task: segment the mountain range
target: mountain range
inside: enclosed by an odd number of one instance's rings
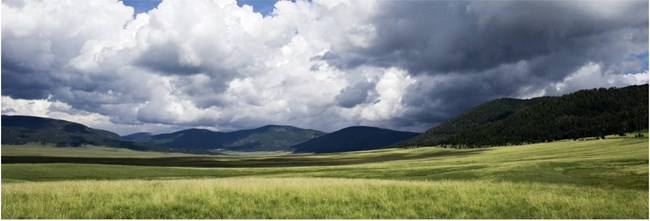
[[[2,115],[2,144],[8,144],[17,145],[31,143],[37,143],[48,144],[58,146],[68,146],[77,147],[83,145],[109,146],[141,150],[164,150],[164,148],[157,148],[140,145],[136,143],[122,140],[118,134],[109,131],[90,128],[84,125],[62,120],[29,116],[10,116]]]
[[[458,116],[433,127],[422,134],[359,126],[345,128],[328,134],[320,131],[287,126],[269,125],[254,129],[225,132],[219,132],[202,129],[190,129],[164,134],[136,133],[120,137],[112,132],[90,128],[81,124],[61,120],[28,116],[2,116],[2,144],[15,144],[38,143],[60,146],[73,146],[90,145],[109,146],[141,150],[190,152],[210,153],[223,150],[246,151],[292,151],[296,153],[326,153],[375,149],[388,147],[429,146],[479,147],[541,142],[588,137],[602,137],[609,134],[620,134],[648,129],[648,84],[621,88],[602,88],[579,91],[559,97],[541,97],[529,99],[501,98],[484,103]]]
[[[291,126],[268,125],[259,128],[247,130],[242,130],[230,132],[219,132],[203,129],[189,129],[166,134],[153,135],[145,133],[138,133],[125,136],[122,139],[139,143],[146,145],[167,147],[175,149],[194,150],[215,150],[220,149],[224,150],[247,151],[292,151],[291,146],[323,135],[326,133],[316,130],[304,129]]]
[[[12,116],[2,115],[2,144],[20,144],[35,143],[75,147],[86,145],[108,146],[141,150],[166,151],[201,153],[215,153],[223,150],[242,151],[293,151],[301,153],[310,152],[319,153],[374,149],[381,148],[402,140],[414,137],[417,133],[395,131],[380,128],[355,126],[347,128],[328,134],[320,131],[289,126],[269,125],[254,129],[225,132],[219,132],[203,129],[188,129],[166,134],[136,133],[127,135],[122,137],[112,132],[90,128],[81,124],[62,120],[29,116]]]

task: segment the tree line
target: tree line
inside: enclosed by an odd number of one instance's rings
[[[559,97],[544,97],[527,100],[511,99],[500,99],[481,105],[458,117],[433,128],[416,138],[404,143],[405,145],[434,145],[454,147],[477,147],[511,145],[517,145],[527,143],[547,142],[566,139],[577,139],[587,137],[603,137],[610,134],[621,134],[642,130],[648,128],[648,84],[637,86],[631,86],[623,88],[602,88],[579,91]]]

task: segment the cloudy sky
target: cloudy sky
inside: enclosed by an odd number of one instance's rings
[[[648,83],[648,1],[598,1],[388,1],[330,0],[263,2],[259,1],[207,0],[145,0],[124,2],[115,0],[2,0],[2,113],[41,116],[70,120],[124,134],[143,131],[158,133],[194,127],[225,131],[253,128],[269,124],[291,125],[330,132],[348,126],[365,125],[420,132],[483,102],[502,97],[527,98],[548,95],[559,95],[582,89],[598,87],[618,87]]]

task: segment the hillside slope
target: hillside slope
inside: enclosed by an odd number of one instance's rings
[[[395,143],[401,141],[412,138],[418,135],[418,133],[396,131],[373,127],[355,126],[336,131],[294,146],[292,147],[296,153],[326,153],[352,151],[378,149]]]
[[[432,128],[419,136],[399,144],[400,146],[417,145],[447,145],[473,147],[531,143],[567,139],[573,139],[636,131],[648,128],[648,85],[620,88],[582,90],[559,97],[544,97],[527,100],[509,99],[499,99],[482,104],[459,116]]]
[[[67,121],[47,118],[28,116],[12,116],[2,115],[2,144],[19,144],[34,143],[47,144],[59,146],[68,146],[77,147],[83,145],[90,145],[119,147],[132,149],[145,150],[150,148],[144,146],[121,140],[120,135],[108,131],[90,128],[84,125]]]
[[[163,146],[180,150],[196,151],[221,149],[241,151],[291,151],[290,147],[296,144],[321,136],[325,133],[319,131],[299,128],[290,126],[267,125],[263,127],[247,130],[242,130],[230,132],[218,132],[202,129],[189,129],[167,134],[149,135],[140,133],[124,136],[123,139],[131,140],[142,144]]]

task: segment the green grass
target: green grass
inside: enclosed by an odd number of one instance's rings
[[[433,147],[413,149],[390,149],[347,153],[262,156],[181,156],[182,164],[176,167],[54,163],[42,164],[2,164],[2,218],[643,218],[648,219],[648,139],[612,136],[604,140],[570,141],[481,149],[448,149]],[[197,162],[223,168],[195,168]],[[146,158],[124,157],[119,159],[141,160]],[[3,145],[3,163],[6,150]]]
[[[2,156],[35,156],[58,157],[93,157],[116,158],[146,158],[169,157],[188,157],[207,156],[205,155],[190,154],[178,153],[150,152],[144,151],[139,151],[121,148],[95,146],[73,147],[59,147],[47,146],[36,144],[27,144],[25,145],[2,145]]]
[[[518,146],[471,150],[463,150],[436,148],[402,149],[391,149],[348,153],[267,157],[215,157],[207,158],[217,161],[224,161],[239,165],[245,165],[251,161],[265,160],[270,164],[286,165],[295,161],[329,163],[346,163],[341,166],[318,166],[239,168],[192,168],[106,165],[90,164],[3,164],[2,169],[3,181],[42,181],[99,179],[104,180],[131,179],[171,179],[231,177],[236,176],[361,178],[407,180],[489,180],[496,181],[552,183],[638,189],[648,189],[648,143],[646,139],[627,138],[584,141],[573,141],[546,143]]]
[[[628,190],[609,190],[597,188],[582,188],[569,185],[545,185],[533,183],[519,184],[504,182],[470,181],[466,182],[452,181],[430,182],[353,179],[287,178],[282,179],[246,178],[231,178],[227,179],[155,181],[69,181],[16,184],[4,184],[2,188],[3,218],[173,218],[186,218],[631,218],[648,219],[648,191]]]

